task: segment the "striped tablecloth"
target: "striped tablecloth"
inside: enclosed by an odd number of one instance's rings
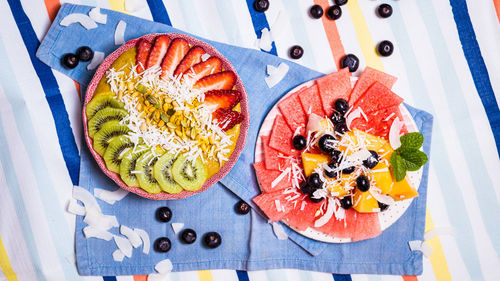
[[[253,1],[193,0],[143,0],[144,8],[133,15],[168,24],[206,38],[252,48],[261,29],[273,23],[280,12],[286,19],[285,31],[277,38],[270,53],[286,58],[290,46],[298,44],[306,50],[299,63],[325,73],[336,71],[339,59],[347,53],[356,54],[361,60],[361,69],[368,65],[398,76],[394,91],[404,97],[408,103],[432,113],[435,119],[430,171],[426,230],[444,226],[454,227],[455,235],[436,237],[427,242],[434,250],[429,259],[424,259],[424,273],[420,276],[339,275],[286,269],[251,272],[224,270],[172,273],[168,280],[469,280],[500,280],[500,160],[500,115],[498,107],[500,88],[500,0],[351,0],[342,8],[342,18],[334,22],[325,18],[314,20],[308,16],[308,8],[315,3],[326,7],[332,4],[326,0],[271,0],[270,9],[264,13],[256,13],[252,7]],[[74,216],[63,211],[78,177],[78,152],[82,148],[79,85],[60,73],[53,71],[34,57],[37,48],[63,0],[0,0],[0,280],[146,280],[145,276],[97,277],[79,277],[74,264]],[[68,2],[98,6],[124,12],[124,0],[73,0]],[[375,54],[375,45],[382,40],[391,40],[395,46],[395,54],[385,59]],[[385,1],[393,6],[395,13],[388,19],[381,19],[375,15],[375,8]]]

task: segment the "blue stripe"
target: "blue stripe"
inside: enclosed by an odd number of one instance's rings
[[[265,13],[256,11],[253,6],[254,0],[246,0],[247,5],[249,10],[252,21],[257,37],[260,38],[261,36],[261,30],[265,28],[269,29],[269,25],[266,18]],[[273,41],[272,43],[272,48],[268,53],[272,54],[277,56],[277,52],[275,43]]]
[[[494,136],[498,154],[500,155],[500,112],[490,80],[487,69],[482,56],[475,34],[468,11],[466,0],[450,0],[453,14],[464,54],[474,81],[476,88],[485,110]]]
[[[162,0],[147,0],[148,5],[150,9],[154,22],[158,22],[172,26],[171,22],[164,4]]]
[[[77,185],[79,176],[79,163],[80,161],[79,154],[67,112],[56,80],[51,69],[36,58],[35,53],[40,43],[28,17],[27,17],[19,0],[8,0],[9,5],[31,60],[33,66],[36,72],[45,93],[47,101],[51,110],[54,120],[60,146],[66,166],[70,175],[73,185]]]
[[[247,272],[245,271],[236,270],[236,273],[239,281],[249,281],[249,277]]]
[[[341,274],[332,274],[333,277],[335,281],[352,281],[351,275]]]
[[[117,281],[117,278],[114,276],[103,276],[103,281]]]

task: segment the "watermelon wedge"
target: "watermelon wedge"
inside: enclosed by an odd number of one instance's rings
[[[399,106],[403,102],[403,98],[394,93],[388,88],[379,82],[375,82],[364,94],[360,96],[358,100],[354,104],[354,109],[358,107],[362,109],[365,114],[385,109],[390,107]]]
[[[336,238],[351,238],[356,234],[354,234],[356,227],[357,216],[360,215],[356,211],[352,209],[345,210],[345,218],[341,220],[337,220],[333,215],[329,222],[321,227],[315,227],[315,229],[332,236]]]
[[[293,210],[294,206],[294,202],[286,199],[290,194],[284,194],[282,190],[278,190],[273,192],[263,193],[256,197],[252,199],[255,204],[267,215],[269,219],[275,222],[279,221],[286,215]]]
[[[282,115],[277,115],[274,121],[269,141],[269,145],[270,147],[279,151],[286,155],[293,155],[297,151],[293,148],[292,141],[294,132],[290,128],[286,123]]]
[[[364,94],[366,90],[371,87],[373,83],[378,82],[390,89],[391,89],[395,82],[396,82],[397,78],[393,76],[367,66],[360,76],[353,89],[350,95],[349,100],[349,105],[356,103],[360,96]]]
[[[288,224],[292,227],[301,231],[305,230],[309,227],[313,227],[314,223],[316,211],[321,207],[322,203],[314,203],[307,199],[305,195],[302,201],[298,200],[297,204],[294,210],[287,214],[284,218]]]
[[[352,241],[358,241],[372,238],[376,237],[382,233],[378,217],[378,213],[357,213],[356,222],[356,226],[352,236],[351,235]]]
[[[321,117],[325,116],[325,113],[321,101],[317,84],[313,84],[312,86],[306,88],[299,91],[298,94],[299,99],[303,110],[308,117],[312,112]]]
[[[385,139],[388,139],[390,129],[395,118],[398,117],[400,121],[404,119],[399,109],[399,106],[394,106],[388,108],[367,114],[368,122],[362,117],[353,120],[351,124],[351,129],[358,129]],[[402,130],[402,133],[408,133],[405,125]]]
[[[348,68],[344,68],[339,71],[329,74],[317,79],[316,82],[318,86],[320,97],[325,114],[329,117],[333,112],[333,108],[335,100],[339,98],[343,98],[348,101],[351,89],[351,85],[349,73]]]
[[[278,107],[290,129],[294,132],[300,127],[300,134],[304,134],[307,121],[307,117],[301,106],[298,94],[298,91],[285,99],[278,104]]]
[[[265,162],[258,162],[253,164],[258,181],[261,188],[264,192],[270,192],[287,188],[292,186],[292,183],[289,181],[287,176],[283,177],[273,188],[272,185],[273,181],[277,179],[283,172],[276,170],[269,170],[265,168]]]
[[[286,155],[284,155],[280,152],[279,151],[274,149],[269,146],[269,136],[261,136],[261,138],[263,149],[265,168],[269,170],[280,170],[280,168],[284,168],[287,164],[287,160],[282,157]]]

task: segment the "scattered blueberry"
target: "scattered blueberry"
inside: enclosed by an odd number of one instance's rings
[[[168,222],[171,220],[172,216],[172,211],[167,207],[159,207],[156,212],[156,219],[162,222]]]
[[[318,145],[321,151],[322,151],[326,153],[330,153],[334,150],[334,146],[333,142],[335,139],[336,138],[331,135],[327,134],[324,134],[318,141]]]
[[[313,5],[310,9],[310,14],[313,18],[318,19],[323,15],[323,10],[321,6],[319,5]]]
[[[337,123],[339,124],[335,124],[335,126],[334,131],[338,134],[342,135],[348,131],[348,129],[346,123]]]
[[[269,1],[267,0],[256,0],[253,5],[254,9],[259,12],[265,12],[269,7]]]
[[[350,196],[344,196],[340,201],[341,207],[346,210],[351,208],[353,204],[352,201],[352,197]]]
[[[348,67],[348,68],[350,72],[354,72],[358,69],[359,65],[359,60],[355,55],[351,54],[346,54],[348,55],[344,56],[341,62],[342,68]]]
[[[334,1],[336,5],[341,6],[347,4],[348,0],[336,0]]]
[[[293,137],[293,144],[294,148],[298,150],[302,150],[307,146],[307,142],[306,138],[302,135],[297,135]]]
[[[332,113],[331,120],[334,125],[341,123],[345,123],[346,121],[346,120],[342,113],[338,112],[339,111],[335,111]]]
[[[345,99],[341,98],[340,98],[335,101],[334,106],[335,110],[343,115],[348,111],[349,107],[348,103]]]
[[[251,208],[249,204],[242,200],[240,200],[235,206],[236,212],[239,214],[243,214],[241,215],[247,214],[249,213]]]
[[[300,59],[303,55],[304,51],[302,47],[298,45],[295,45],[291,47],[289,51],[289,54],[292,59]]]
[[[388,209],[389,207],[389,205],[379,202],[378,203],[379,207],[381,212],[382,212]]]
[[[391,16],[393,11],[392,8],[392,6],[388,4],[381,4],[378,8],[377,10],[380,17],[385,18],[387,18]]]
[[[216,232],[209,232],[204,235],[204,239],[205,245],[209,248],[216,248],[221,245],[222,241],[221,235]]]
[[[353,166],[349,166],[351,167],[344,168],[342,171],[343,174],[351,174],[355,171],[355,167]]]
[[[327,177],[332,178],[336,178],[338,175],[339,174],[335,171],[329,171],[326,169],[324,169],[324,173]],[[336,163],[331,163],[327,165],[329,166],[328,167],[332,169],[335,169],[337,167]]]
[[[169,238],[165,237],[163,237],[156,239],[156,241],[154,243],[154,249],[159,252],[168,252],[171,248],[171,242]]]
[[[371,154],[371,156],[367,158],[367,159],[363,161],[363,165],[368,168],[371,169],[372,169],[377,165],[379,161],[379,157],[378,153],[372,150],[369,150],[369,151]]]
[[[322,201],[323,199],[324,201],[324,197],[318,198],[313,198],[312,195],[313,194],[309,195],[309,197],[310,201],[314,203],[318,203]]]
[[[387,40],[383,40],[385,41],[380,42],[377,49],[379,54],[382,56],[390,56],[393,52],[394,48],[393,43]]]
[[[76,55],[74,54],[69,53],[67,54],[66,54],[62,57],[61,62],[65,68],[69,69],[73,69],[74,68],[78,65],[79,61]]]
[[[86,46],[81,46],[83,47],[78,48],[76,52],[76,55],[80,61],[85,62],[92,60],[94,53],[90,47]]]
[[[319,189],[323,187],[323,182],[320,178],[319,174],[315,173],[313,173],[309,176],[308,180],[308,184],[314,189]]]
[[[195,242],[197,237],[196,232],[192,229],[186,229],[181,232],[181,238],[183,242],[187,244],[191,244]]]
[[[339,150],[335,150],[337,149],[333,150],[331,154],[330,153],[331,159],[332,162],[337,164],[340,163],[340,162],[342,158],[342,152]]]
[[[315,190],[307,181],[303,181],[300,186],[300,190],[303,191],[301,192],[308,195],[315,191]]]
[[[370,187],[370,183],[368,177],[364,175],[360,175],[356,180],[356,183],[357,189],[363,192],[364,192],[368,191]]]
[[[342,12],[341,7],[337,5],[332,5],[334,6],[330,6],[327,11],[327,17],[332,20],[336,20],[340,18],[342,14]]]

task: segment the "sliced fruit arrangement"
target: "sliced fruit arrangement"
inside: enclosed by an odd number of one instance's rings
[[[92,140],[93,149],[102,156],[108,170],[118,174],[125,184],[131,187],[139,187],[152,194],[163,192],[173,194],[201,189],[207,179],[216,173],[229,158],[235,146],[241,123],[246,117],[240,113],[241,92],[235,89],[237,77],[232,71],[223,68],[222,60],[218,57],[209,55],[202,46],[190,45],[185,39],[172,37],[168,35],[159,35],[151,40],[142,38],[137,41],[135,47],[123,53],[107,71],[101,82],[109,86],[110,91],[98,91],[86,106],[87,131]]]
[[[311,228],[332,237],[356,241],[376,237],[381,231],[378,214],[387,210],[396,202],[418,196],[417,188],[412,185],[406,172],[419,170],[427,161],[427,157],[420,149],[424,140],[420,132],[408,133],[399,108],[403,100],[389,89],[397,78],[374,69],[367,67],[352,90],[348,70],[344,69],[325,76],[290,94],[277,104],[278,113],[270,115],[274,119],[269,136],[261,135],[263,161],[253,164],[262,193],[253,200],[272,221],[283,220],[292,227],[301,231]]]

